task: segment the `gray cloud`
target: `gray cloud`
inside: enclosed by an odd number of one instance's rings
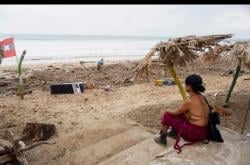
[[[44,34],[88,34],[93,35],[97,34],[110,35],[135,35],[158,36],[179,36],[193,34],[201,35],[217,33],[235,33],[237,38],[250,38],[250,5],[0,5],[0,21],[1,19],[0,33],[21,33]]]

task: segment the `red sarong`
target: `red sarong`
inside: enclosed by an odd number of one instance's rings
[[[185,145],[190,145],[196,142],[200,142],[207,139],[208,133],[208,128],[207,126],[203,126],[205,127],[195,125],[189,122],[184,115],[184,114],[178,116],[174,116],[167,112],[165,112],[162,119],[161,123],[164,125],[167,125],[172,127],[178,134],[174,148],[178,150],[178,154],[179,153],[181,152],[181,148]],[[186,143],[181,146],[178,145],[180,138],[181,137],[185,140],[190,142],[188,143]]]

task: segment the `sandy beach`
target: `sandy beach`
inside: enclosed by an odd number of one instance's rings
[[[138,61],[119,61],[106,63],[101,71],[97,71],[95,64],[86,66],[74,63],[24,66],[25,91],[29,91],[22,100],[16,94],[17,88],[17,84],[15,72],[15,66],[0,68],[1,81],[0,92],[0,138],[7,139],[5,130],[10,129],[17,135],[21,134],[26,122],[36,122],[51,123],[56,125],[57,131],[56,135],[51,140],[58,142],[54,145],[50,146],[43,145],[32,150],[27,157],[30,163],[41,164],[58,164],[71,155],[83,148],[89,147],[113,135],[131,128],[141,127],[154,133],[158,132],[161,114],[168,108],[174,108],[182,102],[178,89],[175,85],[163,87],[154,85],[154,80],[164,78],[164,71],[157,66],[152,66],[150,70],[150,83],[142,78],[133,83],[124,83],[122,80],[130,74],[137,65]],[[203,77],[206,90],[205,94],[212,104],[222,105],[229,86],[232,79],[232,75],[220,75],[230,67],[217,64],[212,67],[203,65],[198,61],[184,68],[178,68],[178,73],[182,80],[188,75],[192,73],[200,74]],[[230,108],[234,114],[228,117],[221,117],[222,122],[221,126],[232,129],[240,133],[247,106],[250,93],[250,85],[249,80],[243,80],[249,78],[250,74],[241,74],[236,85],[230,101]],[[56,83],[73,82],[75,81],[89,82],[92,81],[96,84],[96,89],[85,89],[83,94],[55,95],[51,95],[49,86]],[[87,164],[96,164],[108,158],[133,144],[137,143],[137,141],[129,141],[111,151],[108,156],[96,157],[96,160],[88,159],[84,162]],[[103,87],[112,84],[112,92],[103,91]],[[248,119],[245,131],[246,133],[250,131],[250,121]],[[116,146],[116,142],[112,141],[110,145]],[[218,93],[216,97],[214,96],[217,91]]]

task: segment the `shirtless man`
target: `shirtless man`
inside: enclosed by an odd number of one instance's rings
[[[185,88],[187,93],[188,91],[190,98],[185,101],[178,109],[174,110],[168,110],[164,114],[161,121],[162,127],[161,131],[159,136],[155,137],[155,143],[166,145],[167,143],[167,139],[168,131],[169,127],[172,127],[173,131],[176,132],[179,137],[181,137],[187,141],[192,142],[196,142],[201,141],[207,139],[208,131],[208,118],[209,108],[204,96],[200,94],[206,90],[202,84],[202,78],[198,75],[194,74],[187,77],[185,81]],[[174,148],[180,150],[182,149],[178,145],[178,140]]]

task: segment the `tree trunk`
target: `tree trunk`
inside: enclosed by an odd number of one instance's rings
[[[179,89],[179,91],[182,96],[183,100],[186,100],[187,97],[184,89],[182,85],[180,80],[176,74],[176,72],[173,65],[168,65],[167,67],[169,71],[171,76],[173,76],[171,77],[175,79],[174,80]]]
[[[237,68],[236,68],[234,76],[232,81],[228,92],[224,103],[225,105],[228,104],[231,94],[238,78],[241,68],[241,61],[239,58],[239,62]]]

